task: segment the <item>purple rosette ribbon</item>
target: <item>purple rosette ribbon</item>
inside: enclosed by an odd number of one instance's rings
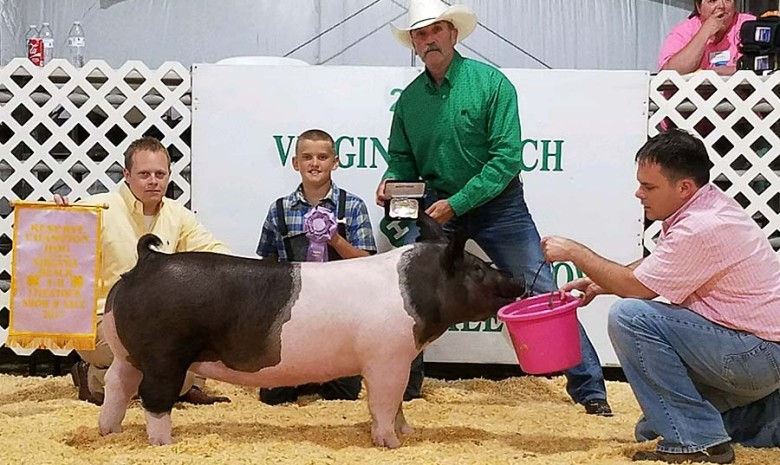
[[[337,231],[337,221],[335,215],[329,209],[319,206],[312,209],[304,215],[303,222],[303,228],[306,236],[309,241],[309,244],[306,261],[323,262],[328,261],[328,254],[327,243]]]

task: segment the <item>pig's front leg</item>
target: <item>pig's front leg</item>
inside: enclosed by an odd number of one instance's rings
[[[105,399],[99,415],[99,434],[104,435],[121,432],[121,425],[131,398],[136,394],[142,378],[142,373],[121,357],[116,357],[110,366],[106,374]]]
[[[172,427],[170,411],[158,414],[146,410],[145,414],[147,425],[147,433],[150,444],[155,445],[168,445],[173,443],[172,438]]]
[[[152,364],[145,365],[142,380],[139,389],[145,411],[148,440],[153,445],[163,445],[172,444],[171,410],[178,397],[185,379],[189,363],[181,363],[177,368],[169,367],[164,363]],[[158,361],[174,358],[159,355]]]
[[[394,361],[382,367],[381,364],[374,365],[373,369],[363,374],[367,385],[368,404],[372,419],[372,439],[375,445],[381,447],[396,448],[400,446],[400,441],[396,433],[397,426],[400,433],[411,430],[404,418],[400,408],[403,398],[403,392],[408,381],[410,361],[404,364]],[[397,425],[399,415],[402,423]]]

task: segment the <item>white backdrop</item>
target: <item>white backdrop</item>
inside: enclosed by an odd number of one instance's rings
[[[334,173],[335,182],[366,200],[377,237],[383,212],[373,202],[375,188],[386,166],[381,150],[386,150],[393,104],[399,92],[419,73],[419,69],[370,67],[310,67],[195,65],[193,71],[192,207],[204,225],[240,255],[254,255],[262,224],[271,202],[294,189],[301,179],[291,166],[295,136],[306,129],[321,128],[334,135],[342,166]],[[503,70],[518,89],[524,143],[523,160],[529,171],[524,173],[526,198],[541,234],[569,235],[614,260],[627,263],[641,257],[642,209],[633,196],[635,187],[633,155],[647,137],[647,73],[632,71],[559,71]],[[515,355],[493,323],[459,325],[426,350],[426,361],[455,362],[516,363]],[[613,298],[603,297],[578,312],[605,366],[618,364],[606,333],[606,315]],[[571,278],[567,264],[557,266],[559,284]],[[384,237],[378,237],[381,250],[389,246]]]

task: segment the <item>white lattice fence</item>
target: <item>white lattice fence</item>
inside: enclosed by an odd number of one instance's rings
[[[36,68],[28,60],[19,57],[0,69],[0,182],[0,288],[0,346],[6,341],[7,335],[11,259],[12,217],[9,201],[18,199],[37,200],[51,200],[54,193],[67,194],[73,200],[109,190],[122,179],[123,152],[132,141],[144,135],[158,137],[169,150],[173,163],[171,180],[168,195],[185,204],[189,203],[191,191],[189,174],[191,113],[190,72],[179,63],[166,63],[156,70],[150,70],[140,61],[127,62],[120,69],[113,69],[102,61],[91,61],[80,69],[73,68],[66,60],[54,60],[44,68]]]
[[[763,78],[749,71],[741,71],[728,78],[720,77],[712,71],[700,72],[684,76],[665,70],[650,80],[650,115],[647,135],[652,136],[667,127],[679,127],[698,135],[704,140],[714,166],[710,175],[718,186],[737,200],[763,229],[777,251],[780,247],[780,72]],[[652,250],[660,228],[660,222],[655,222],[646,229],[644,241],[646,249]]]

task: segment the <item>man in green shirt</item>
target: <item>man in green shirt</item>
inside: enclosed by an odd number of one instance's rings
[[[461,228],[477,243],[499,268],[524,277],[530,284],[538,273],[531,292],[538,294],[555,291],[550,265],[545,265],[538,232],[524,200],[522,183],[519,177],[521,166],[521,134],[516,91],[511,82],[495,67],[460,56],[454,45],[473,31],[478,23],[470,8],[460,5],[449,6],[438,0],[412,0],[409,9],[409,26],[404,28],[393,27],[394,36],[404,45],[414,50],[425,64],[425,70],[403,92],[396,103],[389,144],[389,166],[377,191],[377,203],[383,205],[388,198],[385,194],[385,180],[390,179],[408,181],[421,179],[427,182],[426,212],[449,230]],[[607,401],[603,375],[597,355],[581,325],[582,364],[567,371],[567,391],[574,401],[585,406],[587,413],[608,416],[613,415]],[[422,364],[420,359],[413,363],[412,380],[422,382]]]

